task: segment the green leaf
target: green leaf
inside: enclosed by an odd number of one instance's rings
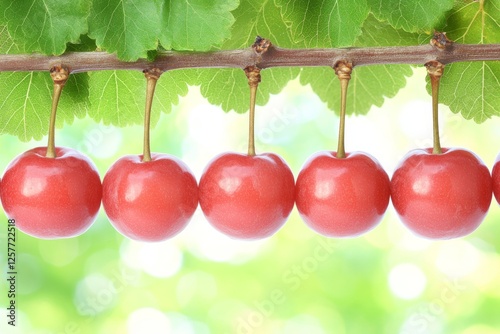
[[[48,128],[51,109],[51,102],[53,83],[48,71],[46,72],[16,72],[12,73],[6,72],[0,73],[0,93],[2,100],[0,107],[0,134],[9,134],[17,136],[21,141],[28,141],[32,139],[39,140],[48,133]],[[88,107],[88,73],[71,74],[64,88],[59,103],[55,127],[60,128],[66,123],[71,124],[75,117],[83,118],[86,114]],[[20,53],[22,52],[14,42],[5,26],[1,26],[0,31],[0,52],[4,54]]]
[[[6,133],[18,136],[21,141],[28,141],[32,139],[39,140],[48,133],[48,128],[51,109],[51,102],[53,83],[47,70],[47,73],[37,72],[6,72],[0,73],[0,94],[3,98],[0,104],[0,134]],[[65,123],[71,124],[75,117],[83,118],[87,111],[88,87],[88,75],[84,73],[70,75],[61,96],[58,108],[56,127],[61,128]]]
[[[374,17],[373,15],[369,15],[362,28],[362,32],[354,43],[354,46],[360,47],[377,46],[409,46],[421,44],[421,41],[425,39],[421,34],[409,33],[400,29],[394,29],[391,25],[386,22],[382,22]]]
[[[100,72],[90,72],[90,96],[91,107],[89,111],[89,116],[97,122],[102,122],[106,125],[110,124],[122,127],[143,122],[144,114],[145,82],[144,75],[138,71],[104,71]],[[158,119],[158,115],[153,114],[151,121],[153,125]]]
[[[242,1],[240,5],[233,13],[236,21],[233,26],[232,38],[221,45],[223,49],[249,48],[254,42],[257,35],[269,38],[273,43],[282,47],[289,47],[294,44],[289,34],[289,30],[284,21],[280,9],[273,1],[263,0]],[[199,69],[196,83],[200,85],[201,94],[211,103],[219,106],[226,112],[233,110],[239,113],[243,113],[249,110],[249,88],[247,79],[242,69]],[[270,94],[277,94],[284,88],[289,81],[297,77],[300,70],[296,68],[272,68],[261,71],[262,80],[257,91],[256,105],[263,105],[269,100]]]
[[[369,7],[366,0],[341,0],[321,1],[315,0],[311,1],[295,0],[275,0],[276,4],[280,7],[283,19],[290,30],[293,40],[301,46],[310,48],[325,47],[338,47],[351,46],[361,31],[362,26],[369,13]]]
[[[413,73],[410,65],[374,65],[370,66],[355,67],[349,84],[346,114],[366,114],[370,109],[372,105],[381,106],[384,101],[384,97],[392,97],[402,88],[406,85],[406,78]],[[413,45],[418,41],[419,35],[405,32],[401,30],[396,30],[386,23],[380,22],[370,15],[363,26],[362,32],[354,45],[359,46],[375,45],[379,46],[402,45]],[[304,84],[310,84],[313,90],[330,108],[338,113],[340,106],[340,83],[332,68],[304,68],[300,75],[300,83]]]
[[[96,40],[97,46],[104,49],[110,53],[116,52],[119,59],[127,61],[133,61],[139,58],[146,58],[148,50],[156,49],[158,45],[158,37],[161,25],[160,14],[161,0],[93,0],[92,10],[88,19],[89,31],[89,36]]]
[[[416,1],[394,0],[368,0],[373,12],[377,18],[382,21],[388,21],[395,29],[402,29],[408,32],[420,32],[431,33],[438,23],[444,16],[445,13],[453,8],[454,0],[420,0]]]
[[[116,52],[119,59],[127,61],[133,61],[139,58],[148,58],[148,51],[157,50],[159,40],[165,49],[205,51],[219,46],[225,40],[230,37],[230,28],[234,21],[231,11],[238,7],[238,0],[225,1],[221,0],[213,1],[199,0],[185,1],[163,0],[93,0],[93,6],[88,20],[89,24],[89,37],[96,39],[97,45],[109,52]]]
[[[449,106],[452,112],[462,114],[465,119],[474,119],[475,122],[480,123],[493,116],[500,116],[500,64],[496,62],[470,62],[466,63],[456,63],[447,65],[440,83],[440,102]],[[441,31],[446,31],[449,38],[459,43],[480,44],[500,43],[500,0],[493,0],[485,1],[481,0],[477,2],[457,2]],[[430,93],[430,83],[427,87]]]
[[[82,52],[95,51],[97,48],[95,40],[92,39],[87,36],[89,35],[82,35],[79,40],[74,43],[68,43],[66,50],[68,52]]]
[[[246,48],[251,46],[254,42],[257,35],[270,39],[273,44],[282,47],[293,47],[294,45],[290,30],[285,21],[281,13],[281,9],[273,1],[265,0],[259,0],[251,1],[247,0],[241,2],[240,6],[232,12],[235,19],[233,26],[231,39],[225,42],[222,46],[223,49],[227,49]]]
[[[500,116],[500,64],[497,62],[470,62],[466,63],[459,63],[447,65],[441,80],[439,98],[440,102],[449,106],[452,112],[457,113],[461,113],[465,119],[474,119],[475,122],[481,123],[493,116]],[[427,89],[430,91],[430,84]]]
[[[87,33],[87,27],[86,18],[89,12],[90,4],[88,0],[30,0],[24,1],[0,0],[0,8],[3,8],[3,14],[0,18],[7,26],[10,34],[16,45],[25,52],[41,52],[47,54],[59,55],[65,51],[67,42],[76,42],[82,34]]]
[[[0,26],[0,53],[5,54],[13,54],[22,53],[22,52],[14,42],[12,39],[11,35],[10,35],[6,26]]]
[[[201,92],[208,100],[212,104],[220,106],[225,111],[233,110],[239,113],[243,113],[249,111],[249,106],[250,92],[247,79],[243,70],[225,69],[201,69],[199,73],[198,81],[203,83],[201,86]],[[257,105],[264,105],[268,102],[270,95],[279,93],[286,85],[291,80],[297,77],[300,70],[297,68],[272,68],[261,71],[262,80],[258,88],[256,102]]]
[[[58,107],[56,123],[56,127],[62,127],[66,121],[66,123],[71,124],[75,116],[81,118],[85,117],[89,108],[89,73],[74,73],[76,74],[71,74],[67,82],[64,87],[63,92]]]
[[[146,80],[143,73],[136,71],[104,71],[100,72],[93,72],[90,76],[90,97],[91,105],[89,114],[95,121],[122,127],[134,124],[143,124],[146,92]],[[178,97],[186,95],[188,91],[188,87],[187,83],[190,80],[185,71],[172,71],[163,74],[158,81],[152,108],[151,121],[151,127],[156,124],[160,115],[156,110],[167,113],[171,111],[171,106],[178,103]]]
[[[449,14],[444,25],[440,27],[440,31],[445,31],[450,39],[458,43],[477,44],[491,44],[500,42],[500,0],[481,0],[477,1],[457,1],[456,5]]]
[[[380,107],[384,102],[384,97],[394,97],[398,91],[406,85],[406,78],[412,75],[412,70],[410,66],[406,65],[376,65],[372,66],[355,68],[348,87],[346,114],[366,114],[373,105]],[[312,69],[304,69],[300,76],[300,82],[303,84],[310,84],[314,92],[327,104],[329,108],[339,113],[340,103],[340,86],[339,81],[331,68],[316,68]]]
[[[196,79],[196,70],[173,70],[163,73],[157,83],[157,86],[155,92],[155,98],[152,107],[153,113],[156,109],[164,113],[170,113],[172,109],[172,105],[177,105],[179,102],[179,98],[187,95],[190,84],[191,86]]]
[[[230,12],[239,6],[239,0],[218,0],[214,1],[198,0],[185,1],[169,0],[165,0],[162,9],[162,30],[160,36],[160,42],[165,49],[205,51],[220,46],[224,40],[230,37],[231,33],[230,28],[234,22],[234,17]]]

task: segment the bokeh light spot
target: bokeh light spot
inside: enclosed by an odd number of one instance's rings
[[[129,317],[127,321],[127,329],[129,334],[156,334],[173,333],[172,327],[168,318],[165,314],[160,311],[156,309],[150,308],[142,308],[133,312]]]
[[[180,249],[173,243],[169,240],[157,243],[143,243],[130,240],[125,240],[121,252],[121,258],[129,267],[142,270],[152,276],[160,278],[165,278],[170,277],[178,273],[182,266],[183,262],[183,255]]]
[[[420,296],[426,288],[427,282],[427,278],[420,268],[413,264],[407,263],[396,265],[389,273],[389,285],[390,289],[394,295],[402,299],[414,299]]]
[[[443,243],[438,252],[436,260],[436,266],[441,272],[450,277],[462,277],[472,273],[477,270],[481,258],[480,253],[477,249],[468,242],[462,239],[452,240]]]

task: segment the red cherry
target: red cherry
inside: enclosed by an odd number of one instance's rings
[[[463,149],[449,148],[442,148],[442,154],[432,154],[432,148],[412,150],[404,158],[396,169],[391,180],[392,202],[403,223],[416,234],[423,237],[433,239],[448,239],[460,237],[470,234],[478,227],[484,218],[491,204],[492,192],[492,180],[488,169],[480,159],[473,153]]]
[[[102,188],[100,178],[96,168],[89,158],[76,150],[60,147],[55,148],[56,158],[46,158],[47,147],[39,147],[27,151],[16,157],[8,166],[4,174],[0,195],[4,209],[8,217],[16,220],[16,225],[21,231],[38,238],[50,239],[72,237],[79,235],[85,232],[95,220],[101,204]]]
[[[200,182],[200,205],[209,223],[223,233],[234,238],[245,239],[259,239],[271,236],[285,223],[294,205],[294,177],[290,169],[282,158],[272,153],[267,153],[256,155],[249,155],[234,153],[227,153],[218,156],[211,161],[203,173]]]
[[[317,152],[307,160],[297,178],[296,191],[296,204],[301,217],[308,226],[320,234],[330,237],[351,237],[360,235],[374,228],[381,220],[388,206],[390,195],[390,181],[386,172],[374,158],[363,152],[346,153],[345,158],[336,158],[336,152],[325,152]]]
[[[498,155],[495,163],[492,170],[493,188],[493,192],[498,203],[500,204],[500,155]]]
[[[186,164],[177,158],[166,154],[151,154],[151,161],[143,162],[140,155],[128,155],[121,158],[114,163],[107,172],[103,180],[103,206],[112,225],[122,234],[132,239],[143,241],[161,241],[175,236],[185,228],[197,208],[198,202],[198,189],[196,179]]]

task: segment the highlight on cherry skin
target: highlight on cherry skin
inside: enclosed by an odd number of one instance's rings
[[[353,237],[361,235],[371,230],[379,224],[388,206],[390,197],[390,181],[388,175],[375,158],[363,152],[346,153],[345,158],[338,158],[336,152],[324,151],[312,155],[305,163],[297,178],[296,187],[296,206],[304,222],[312,229],[322,235],[329,237]]]
[[[214,158],[207,166],[203,172],[199,183],[200,199],[200,206],[209,223],[216,229],[232,238],[252,240],[265,238],[271,236],[281,228],[286,221],[294,205],[294,175],[284,160],[276,154],[270,153],[251,155],[236,153],[225,153]]]
[[[495,163],[492,169],[493,189],[493,193],[499,205],[500,203],[500,154],[499,154],[496,159]]]
[[[0,190],[0,196],[5,213],[11,219],[15,219],[17,228],[26,234],[43,239],[50,239],[74,237],[84,233],[95,220],[101,204],[102,192],[101,180],[96,167],[90,159],[83,154],[71,148],[55,147],[56,158],[46,158],[47,147],[37,147],[20,154],[10,162],[4,173]]]
[[[198,206],[198,187],[195,177],[187,165],[178,158],[165,154],[151,154],[151,161],[143,162],[142,155],[127,155],[116,161],[108,170],[103,180],[103,207],[111,223],[118,232],[131,239],[152,242],[161,241],[174,237],[186,227]]]
[[[488,169],[477,155],[467,150],[455,148],[442,148],[442,154],[432,154],[432,148],[411,150],[400,162],[393,175],[391,182],[391,193],[393,205],[404,225],[413,232],[422,237],[432,239],[449,239],[463,237],[476,230],[485,217],[491,204],[492,194],[492,179]]]

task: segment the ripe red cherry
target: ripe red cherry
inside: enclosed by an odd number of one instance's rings
[[[493,186],[493,192],[498,203],[500,204],[500,155],[498,155],[495,163],[492,170]]]
[[[71,148],[55,147],[56,158],[46,158],[47,147],[39,147],[27,151],[16,157],[8,166],[4,174],[0,195],[4,209],[8,217],[16,220],[16,226],[25,233],[38,238],[49,239],[73,237],[84,233],[94,221],[99,210],[101,202],[102,188],[100,178],[96,168],[89,158]]]
[[[267,153],[256,155],[250,155],[235,153],[226,153],[214,158],[205,169],[200,180],[200,205],[209,223],[221,232],[231,237],[241,239],[259,239],[271,236],[285,223],[294,205],[294,177],[290,169],[282,158],[272,153]]]
[[[296,191],[296,204],[301,217],[308,226],[320,234],[330,237],[352,237],[360,235],[374,228],[381,220],[388,206],[390,195],[390,181],[388,175],[374,158],[363,152],[346,153],[345,158],[337,158],[336,152],[325,152],[317,152],[307,160],[297,178]]]
[[[432,154],[432,148],[412,150],[404,158],[396,169],[391,180],[392,202],[403,223],[413,232],[420,236],[431,239],[448,239],[460,237],[470,234],[478,227],[484,218],[491,204],[492,192],[492,180],[488,169],[480,159],[473,153],[463,149],[449,148],[442,148],[442,154]]]
[[[143,162],[142,155],[128,155],[121,158],[114,163],[107,172],[103,180],[103,206],[112,225],[122,234],[134,240],[154,242],[164,240],[175,236],[185,228],[197,208],[198,202],[198,189],[196,179],[186,164],[177,158],[166,154],[151,154],[151,161]]]

